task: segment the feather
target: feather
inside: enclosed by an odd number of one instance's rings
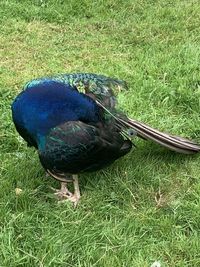
[[[132,147],[132,142],[124,139],[113,125],[103,125],[99,126],[89,125],[80,121],[73,121],[71,122],[67,122],[52,129],[46,137],[45,145],[39,149],[40,160],[43,166],[47,170],[52,170],[57,173],[61,170],[66,173],[76,174],[85,171],[95,171],[107,166],[113,162],[118,158],[128,153]]]
[[[127,83],[125,81],[101,75],[90,73],[74,73],[70,74],[61,74],[49,77],[35,79],[29,82],[25,85],[24,90],[44,83],[50,81],[60,82],[60,83],[72,86],[72,87],[77,89],[79,92],[83,92],[90,96],[90,97],[94,96],[96,98],[94,99],[99,99],[105,105],[111,107],[109,108],[114,108],[117,102],[114,92],[114,90],[128,89]]]
[[[200,145],[192,141],[182,137],[176,136],[162,132],[136,120],[128,119],[128,121],[121,120],[121,122],[128,126],[132,128],[137,132],[139,137],[144,137],[142,138],[148,139],[157,143],[169,149],[180,153],[187,154],[191,154],[196,153],[200,151]]]
[[[179,153],[188,154],[192,154],[196,153],[200,151],[200,145],[195,142],[179,136],[176,136],[162,132],[143,123],[129,118],[120,118],[120,116],[116,116],[113,114],[104,106],[98,101],[96,101],[99,106],[100,106],[113,117],[115,118],[117,124],[121,126],[123,131],[123,127],[125,131],[125,129],[130,128],[134,130],[134,136],[136,135],[144,139],[148,139],[157,143],[173,151],[175,151]]]

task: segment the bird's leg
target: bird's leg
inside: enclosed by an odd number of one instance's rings
[[[65,179],[63,174],[58,174],[58,175],[54,173],[49,170],[47,170],[47,173],[57,180],[61,182],[61,188],[60,190],[52,188],[51,186],[51,189],[55,192],[54,194],[61,200],[67,199],[74,203],[74,207],[76,207],[79,201],[80,197],[80,192],[79,188],[78,175],[72,175],[72,181],[71,179],[67,179],[67,177],[65,177]],[[69,191],[67,187],[67,183],[70,183],[68,182],[73,182],[74,186],[74,194],[73,194]]]
[[[52,187],[50,188],[56,193],[54,193],[59,199],[60,200],[65,199],[72,196],[74,195],[68,190],[67,185],[68,182],[72,182],[74,180],[69,179],[68,180],[66,176],[62,174],[58,175],[54,173],[49,170],[47,170],[47,174],[48,174],[57,180],[60,181],[61,185],[61,188],[59,190]]]
[[[78,175],[73,175],[74,190],[74,194],[75,200],[74,204],[75,206],[76,207],[78,203],[81,196],[80,195],[79,183],[78,179]]]
[[[74,192],[75,193],[70,196],[67,196],[67,200],[68,199],[72,202],[74,203],[74,207],[76,207],[79,201],[80,197],[80,192],[79,188],[78,175],[73,175]]]

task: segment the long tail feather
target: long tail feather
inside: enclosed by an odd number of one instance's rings
[[[145,124],[135,120],[129,118],[127,121],[119,119],[123,124],[125,124],[130,127],[136,131],[138,136],[147,139],[151,140],[171,150],[181,153],[188,154],[192,154],[196,153],[200,151],[200,145],[194,142],[184,138],[161,132]]]
[[[127,119],[121,118],[113,114],[103,105],[98,101],[96,100],[97,104],[100,106],[114,118],[119,125],[125,128],[130,128],[134,130],[139,137],[153,141],[171,150],[175,151],[179,153],[188,154],[194,154],[198,152],[200,152],[200,145],[192,141],[185,138],[179,137],[181,136],[176,136],[159,131],[156,129],[149,126],[148,125],[138,121],[128,118]]]

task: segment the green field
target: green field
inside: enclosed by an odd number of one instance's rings
[[[162,267],[200,267],[200,167],[198,155],[190,156],[176,154],[144,140],[135,140],[136,147],[131,153],[108,168],[101,171],[80,176],[80,184],[82,196],[78,209],[73,209],[69,202],[59,203],[53,196],[50,186],[59,187],[57,182],[46,176],[38,160],[37,152],[27,146],[15,130],[11,117],[10,105],[25,83],[33,78],[60,73],[83,72],[94,72],[126,80],[129,85],[129,91],[119,92],[119,105],[129,116],[150,124],[162,130],[193,139],[200,142],[200,6],[199,0],[156,1],[142,0],[115,0],[101,1],[84,0],[54,1],[0,0],[0,7],[0,123],[0,267],[16,267],[20,266],[35,267],[150,267],[154,261],[159,261]],[[16,195],[15,188],[23,189],[21,195]]]

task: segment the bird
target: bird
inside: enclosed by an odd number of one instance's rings
[[[71,73],[69,74],[60,74],[34,79],[25,84],[22,91],[17,95],[12,104],[12,118],[17,131],[26,142],[28,146],[33,146],[37,150],[41,164],[48,175],[58,180],[61,184],[61,189],[53,189],[56,196],[61,200],[65,199],[71,201],[76,207],[80,199],[80,192],[78,179],[78,175],[84,172],[92,172],[100,170],[110,165],[116,160],[130,152],[134,145],[133,141],[135,137],[138,137],[155,142],[171,150],[185,154],[194,154],[200,152],[200,144],[182,137],[164,133],[146,124],[130,118],[127,115],[117,108],[117,91],[129,89],[125,81],[93,73]],[[73,183],[74,187],[73,194],[68,188],[68,183]]]

